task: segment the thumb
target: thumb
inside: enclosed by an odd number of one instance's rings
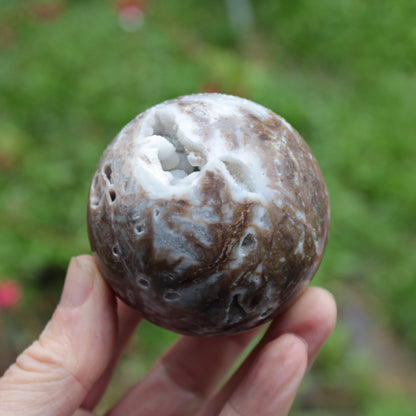
[[[0,416],[58,415],[62,416],[71,415],[79,408],[92,385],[99,377],[109,362],[114,348],[116,331],[116,303],[114,297],[100,275],[91,256],[81,256],[71,260],[68,270],[61,300],[50,321],[38,339],[17,358],[16,363],[11,366],[0,380]]]

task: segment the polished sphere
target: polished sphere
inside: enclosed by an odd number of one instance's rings
[[[125,126],[104,152],[91,184],[88,208],[88,223],[91,246],[99,269],[116,294],[148,320],[162,327],[187,335],[209,336],[234,334],[257,326],[274,318],[288,307],[308,284],[316,271],[322,257],[327,236],[329,214],[327,190],[318,164],[300,135],[283,119],[266,108],[245,99],[221,94],[195,94],[164,102],[145,111]]]

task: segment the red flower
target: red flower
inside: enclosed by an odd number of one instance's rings
[[[135,0],[119,0],[116,2],[116,6],[120,24],[123,29],[129,32],[133,32],[140,28],[143,22],[145,5],[141,1]]]
[[[137,0],[120,0],[116,1],[116,6],[119,11],[125,10],[128,9],[138,9],[143,11],[144,7],[144,6],[141,1]]]
[[[11,280],[0,283],[0,310],[7,310],[12,308],[16,306],[21,298],[22,292],[20,286],[15,282]]]

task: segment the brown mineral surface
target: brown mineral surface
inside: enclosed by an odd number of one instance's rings
[[[229,335],[255,327],[274,318],[287,308],[310,282],[321,260],[327,236],[329,214],[327,190],[319,166],[302,138],[285,120],[260,105],[238,97],[208,93],[180,97],[150,108],[126,125],[105,151],[92,181],[88,209],[89,237],[96,261],[103,275],[118,296],[151,322],[168,329],[188,335]]]

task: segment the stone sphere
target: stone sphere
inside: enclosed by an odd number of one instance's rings
[[[329,213],[327,189],[317,162],[303,139],[284,119],[260,105],[242,98],[221,94],[195,94],[167,101],[148,109],[125,126],[104,152],[91,184],[88,207],[88,224],[91,247],[99,269],[117,296],[152,323],[181,334],[201,336],[229,335],[250,329],[275,318],[289,306],[309,283],[317,269],[323,254],[327,236]]]

